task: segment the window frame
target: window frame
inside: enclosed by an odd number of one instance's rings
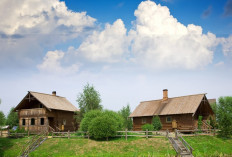
[[[35,124],[35,118],[31,118],[31,122],[30,125],[34,126]],[[33,122],[33,123],[32,124],[32,122]]]
[[[40,125],[45,125],[45,118],[40,118]],[[42,122],[43,122],[43,123],[42,124]]]
[[[146,124],[147,122],[147,118],[143,117],[142,120],[142,124]]]
[[[166,116],[166,123],[172,123],[172,116]],[[170,118],[170,121],[167,119]]]
[[[26,124],[26,119],[24,117],[22,120],[22,126],[25,126]]]

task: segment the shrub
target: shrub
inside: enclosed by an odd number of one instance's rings
[[[98,117],[91,121],[91,122],[88,129],[89,131],[90,136],[92,136],[96,139],[107,138],[108,141],[108,137],[112,137],[116,135],[117,127],[115,124],[117,123],[116,119],[115,118],[110,116],[106,114],[107,115],[105,115]]]
[[[101,115],[103,113],[99,110],[92,110],[87,113],[85,115],[80,124],[80,130],[83,131],[88,131],[89,124],[90,124],[93,119]]]
[[[162,127],[162,126],[159,116],[156,116],[152,118],[152,124],[154,128],[155,131],[157,131],[161,129]]]
[[[116,127],[117,131],[121,131],[123,128],[123,117],[119,114],[113,111],[107,110],[106,110],[101,114],[109,116],[110,117],[111,117],[116,120],[116,123],[114,124]]]
[[[154,131],[154,126],[151,124],[146,124],[142,126],[142,130],[144,131],[148,130],[149,131]],[[149,132],[148,135],[149,135],[153,134]]]
[[[198,129],[201,130],[202,124],[202,116],[199,116],[198,119]]]

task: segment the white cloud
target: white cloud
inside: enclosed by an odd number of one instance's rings
[[[27,33],[37,33],[33,31],[37,31],[40,33],[44,33],[46,34],[52,32],[59,27],[72,27],[72,31],[78,32],[80,33],[86,26],[90,27],[94,25],[95,19],[87,16],[85,12],[77,13],[79,12],[73,12],[67,9],[65,3],[58,0],[32,0],[34,1],[28,0],[20,0],[22,1],[14,0],[2,0],[0,3],[0,18],[1,20],[0,29],[3,33],[8,34],[23,33],[24,30]],[[38,27],[38,29],[32,31],[32,29]]]
[[[127,52],[128,44],[128,42],[126,34],[126,29],[122,20],[118,18],[112,25],[108,24],[106,24],[105,29],[102,31],[94,31],[93,34],[86,38],[86,39],[80,46],[77,51],[88,59],[94,62],[98,61],[109,62],[117,62],[121,60],[123,55]]]
[[[175,68],[194,69],[199,67],[203,67],[208,64],[212,62],[213,54],[212,48],[216,45],[216,37],[213,33],[202,34],[202,27],[191,24],[190,23],[187,27],[177,21],[177,19],[172,16],[168,8],[164,6],[158,5],[151,1],[145,1],[140,4],[138,8],[135,12],[135,16],[137,17],[135,24],[135,29],[130,31],[130,34],[133,39],[132,45],[132,50],[135,55],[135,61],[142,63],[146,66],[154,68]]]
[[[37,66],[40,71],[43,72],[52,74],[56,74],[63,75],[72,74],[76,73],[79,69],[79,65],[77,64],[72,64],[72,65],[67,67],[61,66],[61,63],[64,58],[65,53],[61,51],[55,50],[57,51],[48,51],[46,55],[43,60],[43,61],[44,62]]]
[[[231,54],[232,56],[232,35],[231,35],[227,38],[219,38],[219,41],[222,45],[222,49],[225,56],[228,56],[226,55]]]
[[[89,33],[92,32],[95,27],[95,21],[97,20],[87,15],[86,16],[86,12],[74,12],[70,10],[66,7],[65,3],[58,0],[9,0],[1,0],[0,3],[0,42],[1,51],[0,60],[0,67],[7,67],[12,66],[13,68],[21,66],[25,68],[28,65],[37,64],[39,59],[41,59],[45,50],[50,48],[54,49],[56,45],[73,39],[80,36],[85,36]]]

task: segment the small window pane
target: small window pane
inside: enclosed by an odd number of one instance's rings
[[[25,119],[22,119],[22,125],[25,125]]]
[[[44,118],[41,118],[40,120],[40,124],[43,125],[44,125]]]
[[[35,119],[33,117],[31,120],[31,125],[35,125]]]
[[[172,118],[173,117],[170,116],[166,117],[166,122],[170,122],[168,123],[172,122]]]
[[[142,124],[145,124],[146,122],[146,118],[142,118]]]

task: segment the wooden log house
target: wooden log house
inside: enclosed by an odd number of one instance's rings
[[[74,114],[75,111],[78,111],[78,109],[68,101],[65,97],[57,96],[55,91],[52,92],[52,94],[47,94],[29,91],[28,93],[23,99],[16,107],[14,110],[18,112],[19,122],[19,127],[22,128],[31,132],[52,131],[69,131],[67,130],[73,131],[77,130],[77,124],[75,123]]]
[[[147,124],[151,124],[153,116],[159,116],[162,124],[162,130],[166,130],[173,131],[174,129],[183,130],[190,130],[197,129],[198,125],[198,117],[201,115],[203,118],[203,129],[207,129],[212,127],[206,122],[210,116],[214,116],[214,113],[205,94],[200,94],[184,96],[171,98],[168,98],[168,90],[164,88],[163,93],[163,99],[158,100],[144,101],[139,104],[129,117],[133,118],[133,130],[137,131],[141,130],[142,125]],[[216,99],[212,99],[214,103]]]

